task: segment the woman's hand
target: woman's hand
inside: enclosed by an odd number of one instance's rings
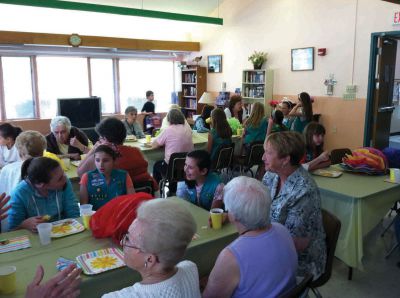
[[[86,147],[86,146],[81,143],[76,137],[74,137],[70,139],[70,146],[72,146],[79,149],[80,151],[84,152],[84,151]]]
[[[44,222],[42,216],[34,216],[36,217],[31,217],[25,220],[21,223],[20,227],[26,229],[35,233],[37,233],[37,225]]]
[[[37,269],[36,274],[32,282],[28,285],[25,296],[27,298],[52,298],[69,297],[71,298],[78,297],[80,292],[79,287],[81,282],[80,277],[81,269],[77,269],[75,265],[70,265],[65,269],[43,284],[39,284],[42,282],[44,274],[44,270],[42,266],[38,266]]]

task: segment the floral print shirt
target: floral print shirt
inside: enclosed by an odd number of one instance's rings
[[[308,272],[312,274],[315,280],[324,272],[326,261],[326,238],[322,222],[321,205],[321,200],[319,190],[315,182],[311,177],[309,173],[300,166],[297,170],[290,175],[282,186],[278,194],[277,190],[280,178],[277,174],[267,171],[262,180],[263,184],[269,188],[272,200],[270,216],[272,222],[278,222],[285,226],[293,237],[301,237],[310,238],[310,242],[307,248],[303,251],[298,253],[299,264],[298,269],[298,275],[303,276]]]

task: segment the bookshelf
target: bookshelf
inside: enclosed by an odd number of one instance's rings
[[[251,103],[259,102],[264,104],[267,112],[270,108],[269,101],[272,100],[273,78],[273,70],[268,70],[263,69],[259,70],[243,70],[242,77],[242,95],[244,103],[253,104]]]
[[[206,90],[206,84],[207,80],[206,75],[206,69],[207,68],[193,65],[186,69],[182,69],[182,89],[180,101],[180,105],[184,114],[186,118],[192,118],[196,114],[200,114],[202,109],[203,104],[197,104],[201,96]]]

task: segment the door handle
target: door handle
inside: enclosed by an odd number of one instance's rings
[[[386,106],[384,107],[380,107],[378,108],[378,112],[392,112],[395,108],[395,106]]]

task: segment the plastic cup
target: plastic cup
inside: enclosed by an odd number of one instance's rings
[[[394,169],[394,182],[399,183],[400,183],[400,169]]]
[[[0,294],[11,294],[15,292],[16,288],[16,267],[14,266],[2,266],[4,267],[0,267]]]
[[[89,204],[82,204],[84,205],[80,205],[80,214],[81,216],[89,214],[93,213],[92,212],[93,205]]]
[[[237,131],[237,135],[240,136],[242,135],[243,131],[243,129],[242,128],[238,128]]]
[[[90,230],[90,220],[91,218],[94,213],[92,210],[90,213],[86,213],[82,215],[82,218],[83,224],[85,228],[85,229]]]
[[[84,160],[87,156],[87,154],[81,154],[80,158],[81,156],[81,160]]]
[[[70,169],[71,165],[71,162],[69,158],[62,158],[62,162],[64,163],[65,167],[67,170]]]
[[[47,245],[51,243],[51,236],[52,226],[54,226],[50,223],[41,223],[37,225],[37,229],[39,234],[40,241],[42,245]]]
[[[145,135],[146,141],[148,143],[152,142],[151,141],[151,135]]]
[[[222,225],[222,220],[224,211],[223,210],[223,209],[218,208],[214,208],[210,210],[210,214],[211,218],[212,226],[213,229],[221,229]]]
[[[391,182],[395,182],[395,169],[393,168],[388,169],[390,170],[390,180]]]

